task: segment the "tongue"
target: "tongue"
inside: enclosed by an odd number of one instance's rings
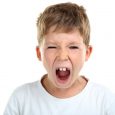
[[[61,71],[57,70],[56,73],[56,74],[60,80],[64,80],[68,79],[69,75],[70,75],[70,71],[69,70],[65,71]]]

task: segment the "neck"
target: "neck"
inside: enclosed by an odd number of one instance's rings
[[[55,87],[48,78],[48,77],[45,76],[42,80],[42,84],[44,88],[45,88],[47,92],[54,96],[58,98],[68,98],[76,95],[80,93],[85,87],[88,81],[87,79],[83,77],[79,77],[79,79],[76,79],[75,83],[71,86],[72,87],[62,89],[60,88]]]

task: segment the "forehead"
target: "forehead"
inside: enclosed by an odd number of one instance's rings
[[[83,42],[83,38],[80,33],[78,29],[74,29],[71,31],[67,32],[59,30],[58,31],[54,31],[55,28],[53,26],[52,29],[51,27],[45,36],[44,35],[44,40],[47,42],[55,42],[53,41],[62,42],[60,43],[65,42],[71,42],[69,41],[74,42],[79,42],[77,43]]]

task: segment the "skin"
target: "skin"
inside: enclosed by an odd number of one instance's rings
[[[87,83],[87,80],[80,76],[79,74],[85,62],[86,61],[88,60],[92,51],[92,47],[90,46],[86,46],[83,41],[83,37],[80,34],[78,30],[74,30],[68,33],[61,32],[55,32],[54,33],[53,28],[51,28],[48,33],[44,36],[44,39],[42,44],[40,47],[36,47],[37,57],[42,61],[44,66],[47,71],[48,74],[46,76],[42,81],[42,83],[44,87],[50,94],[60,98],[65,98],[73,96],[79,93],[83,90]],[[62,68],[64,67],[69,68],[70,72],[70,76],[69,77],[67,80],[60,80],[56,75],[56,69],[58,68]]]

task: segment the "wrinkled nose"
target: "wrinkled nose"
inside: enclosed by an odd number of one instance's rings
[[[68,54],[67,50],[61,49],[60,50],[58,54],[58,59],[61,61],[67,61],[68,59]]]

